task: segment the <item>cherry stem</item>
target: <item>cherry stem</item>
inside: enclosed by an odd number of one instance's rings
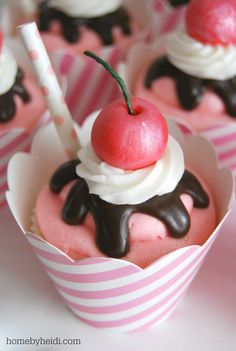
[[[127,105],[129,114],[133,115],[135,114],[133,110],[130,98],[125,84],[123,79],[119,76],[117,72],[115,72],[111,66],[105,61],[92,52],[87,50],[83,52],[85,55],[90,57],[92,58],[104,67],[112,76],[117,82],[119,85],[123,94],[125,101]]]

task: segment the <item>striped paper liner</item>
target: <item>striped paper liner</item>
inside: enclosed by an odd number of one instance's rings
[[[84,259],[75,262],[57,248],[32,233],[28,233],[27,229],[35,202],[35,197],[55,169],[66,159],[54,127],[52,123],[40,131],[36,136],[32,146],[31,154],[27,156],[18,153],[10,162],[8,176],[9,190],[7,194],[8,203],[12,212],[58,291],[67,305],[80,319],[94,327],[122,332],[138,331],[152,327],[164,321],[175,309],[201,265],[209,249],[220,230],[221,226],[229,212],[229,205],[233,190],[232,174],[227,169],[219,169],[213,149],[207,140],[199,136],[185,136],[173,123],[169,125],[170,132],[178,140],[182,147],[189,167],[197,172],[201,178],[205,180],[214,196],[218,210],[219,222],[217,227],[203,246],[194,245],[182,248],[162,257],[146,268],[142,269],[135,265],[122,259],[102,258],[97,257]],[[86,135],[88,139],[91,132],[87,127],[92,122],[87,118],[87,126],[80,129],[80,133],[85,133],[84,138],[81,137],[82,145],[86,145]],[[196,151],[205,156],[200,160],[196,155]],[[22,187],[22,182],[27,179],[28,187]],[[29,190],[34,188],[34,194]]]
[[[47,124],[50,116],[46,113],[40,118],[38,125],[34,129],[30,135],[26,130],[20,128],[16,128],[6,132],[0,134],[0,210],[6,207],[7,203],[5,197],[5,193],[7,189],[7,166],[9,161],[13,154],[17,152],[24,151],[29,151],[33,136],[36,130],[41,126]]]
[[[155,21],[157,22],[157,26],[159,29],[158,33],[163,34],[173,30],[176,27],[183,17],[185,12],[185,6],[181,6],[174,8],[173,9],[167,0],[153,0],[153,8],[156,15]]]
[[[11,156],[17,151],[28,151],[30,146],[31,136],[22,129],[15,129],[8,132],[0,134],[0,209],[5,207],[7,205],[5,197],[5,193],[7,189],[7,168],[8,162]]]
[[[117,83],[113,79],[106,70],[93,60],[83,55],[74,56],[67,54],[64,52],[56,52],[52,57],[54,66],[59,76],[66,77],[67,84],[66,89],[66,101],[73,117],[75,121],[81,124],[88,115],[95,110],[99,109],[110,102],[121,96]],[[115,70],[122,57],[122,52],[118,49],[114,47],[109,47],[96,50],[96,54],[105,60],[106,60]]]
[[[230,168],[234,176],[236,176],[236,123],[229,123],[227,124],[217,125],[205,129],[199,132],[200,135],[202,135],[211,142],[213,146],[219,161],[220,166]],[[197,133],[191,129],[191,126],[187,126],[186,122],[182,122],[178,120],[176,122],[183,133],[187,135],[194,135]],[[173,121],[175,119],[170,119]]]
[[[236,123],[227,124],[213,127],[205,130],[200,133],[210,140],[213,144],[222,166],[230,168],[236,177]]]
[[[107,258],[89,258],[74,262],[56,248],[29,232],[26,236],[34,250],[68,307],[82,320],[92,326],[99,328],[122,332],[127,332],[143,330],[154,326],[164,321],[172,313],[199,269],[207,253],[215,238],[217,233],[213,234],[204,246],[192,246],[180,249],[162,258],[144,270],[126,261]]]

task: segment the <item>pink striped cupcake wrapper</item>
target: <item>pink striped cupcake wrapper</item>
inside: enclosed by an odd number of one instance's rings
[[[181,6],[174,8],[171,6],[167,0],[152,0],[152,5],[155,16],[154,15],[154,20],[156,24],[156,29],[158,34],[164,34],[175,29],[176,28],[183,17],[185,12],[185,6]]]
[[[8,163],[12,155],[17,152],[22,151],[29,151],[33,136],[36,130],[42,125],[46,124],[48,121],[48,114],[45,113],[40,120],[40,123],[35,127],[34,131],[30,134],[25,130],[21,128],[16,128],[8,131],[0,133],[0,210],[7,206],[6,198],[5,197],[5,193],[7,189],[7,169]]]
[[[215,149],[222,166],[230,168],[236,177],[236,123],[231,123],[229,124],[221,125],[217,126],[204,130],[201,134],[203,135],[211,141]]]
[[[220,165],[227,168],[231,169],[233,175],[236,176],[236,123],[230,123],[224,124],[214,126],[203,130],[198,133],[202,135],[209,140],[212,144],[219,160]],[[191,127],[180,121],[176,122],[183,133],[187,135],[195,135],[196,133]]]
[[[231,169],[233,175],[236,176],[236,123],[229,123],[227,124],[217,125],[203,130],[198,133],[202,135],[209,140],[212,144],[219,160],[220,165],[227,168]],[[194,135],[197,133],[184,123],[178,121],[176,122],[184,134],[189,135]]]
[[[81,124],[88,115],[93,111],[101,108],[110,102],[121,96],[118,85],[108,72],[96,62],[90,58],[84,55],[73,56],[64,52],[59,52],[59,51],[52,54],[52,58],[55,69],[60,77],[64,77],[66,86],[66,101],[69,108],[74,119],[77,123]],[[105,60],[106,60],[115,70],[122,57],[122,53],[117,47],[109,47],[96,50],[96,53]]]
[[[108,330],[123,332],[140,331],[157,325],[166,320],[173,312],[202,264],[205,257],[229,212],[230,204],[233,191],[233,180],[231,172],[227,169],[219,169],[214,151],[210,143],[204,138],[200,136],[186,136],[170,122],[169,131],[178,140],[184,150],[186,162],[192,170],[196,170],[200,177],[206,181],[215,197],[219,214],[219,222],[215,230],[203,246],[194,245],[179,249],[163,257],[144,269],[122,259],[103,258],[95,257],[74,261],[58,249],[34,234],[29,232],[31,216],[37,194],[49,178],[54,169],[66,159],[54,127],[51,123],[41,130],[36,136],[32,146],[31,155],[17,154],[11,159],[8,170],[8,178],[9,190],[7,194],[8,204],[15,218],[32,247],[65,303],[81,320],[92,326]],[[29,187],[22,187],[22,182],[26,182]],[[196,157],[197,151],[205,157]],[[34,189],[34,194],[30,193],[29,189]]]
[[[83,321],[92,326],[113,331],[126,332],[143,330],[157,325],[166,320],[176,307],[201,265],[217,234],[214,234],[203,247],[194,246],[181,249],[163,258],[144,270],[128,262],[120,260],[99,258],[84,259],[78,262],[74,262],[55,248],[32,234],[28,233],[26,236],[47,272],[54,283],[56,288],[69,308]]]

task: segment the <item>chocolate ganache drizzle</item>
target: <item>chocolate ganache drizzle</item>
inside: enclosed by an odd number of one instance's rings
[[[224,103],[227,111],[232,117],[236,117],[236,77],[227,80],[223,80],[205,79],[195,77],[185,73],[171,64],[166,56],[163,56],[152,63],[147,73],[145,80],[145,87],[150,89],[154,81],[159,78],[164,76],[168,76],[172,78],[175,82],[177,94],[179,101],[183,108],[187,110],[191,110],[198,106],[202,99],[205,89],[207,88],[215,92],[219,96],[220,96]]]
[[[170,4],[174,7],[175,7],[186,4],[191,0],[168,0]]]
[[[96,32],[100,37],[104,45],[109,45],[113,44],[112,29],[113,27],[117,26],[121,28],[124,35],[128,35],[132,33],[129,24],[129,16],[125,10],[121,7],[117,10],[111,13],[98,17],[91,18],[73,17],[69,16],[61,11],[54,8],[48,6],[48,1],[45,1],[40,4],[39,13],[39,29],[46,32],[49,31],[52,22],[57,21],[61,24],[62,30],[63,35],[66,40],[71,43],[77,43],[80,37],[80,27],[86,27]]]
[[[190,228],[190,217],[188,212],[180,199],[180,194],[189,194],[193,199],[194,207],[201,208],[206,208],[209,204],[209,200],[208,196],[195,176],[188,171],[185,171],[181,179],[173,192],[160,196],[155,196],[148,200],[142,203],[134,205],[115,205],[105,201],[93,194],[89,194],[89,190],[86,181],[78,176],[75,171],[76,165],[81,162],[78,160],[73,160],[65,163],[58,168],[53,175],[50,181],[50,188],[52,192],[59,193],[65,185],[71,181],[76,180],[66,198],[62,211],[62,218],[67,224],[74,225],[78,225],[82,223],[88,211],[91,211],[96,227],[96,242],[99,249],[108,256],[118,258],[126,255],[129,250],[129,243],[128,222],[131,215],[138,212],[152,216],[164,222],[168,229],[171,236],[177,239],[185,236]]]
[[[24,103],[28,103],[30,100],[30,96],[28,92],[24,86],[22,81],[23,81],[24,76],[23,72],[19,67],[18,69],[15,81],[13,85],[10,90],[0,96],[0,122],[3,123],[10,121],[14,116],[16,112],[16,105],[14,100],[14,96],[16,95],[20,96],[22,100]]]

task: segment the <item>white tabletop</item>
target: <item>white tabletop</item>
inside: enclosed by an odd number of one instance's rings
[[[162,350],[167,351],[189,350],[194,351],[210,351],[235,350],[236,343],[236,243],[235,222],[236,204],[231,214],[222,228],[221,235],[214,244],[201,270],[195,279],[187,294],[172,317],[164,324],[154,329],[140,333],[122,334],[101,331],[88,326],[78,320],[64,305],[49,279],[7,209],[0,212],[0,351],[43,350],[47,351],[68,350],[97,350],[124,350],[137,351],[141,350],[154,351]],[[38,347],[23,345],[6,345],[7,336],[14,344],[16,338],[53,338],[80,339],[81,344],[76,346],[42,345]]]

